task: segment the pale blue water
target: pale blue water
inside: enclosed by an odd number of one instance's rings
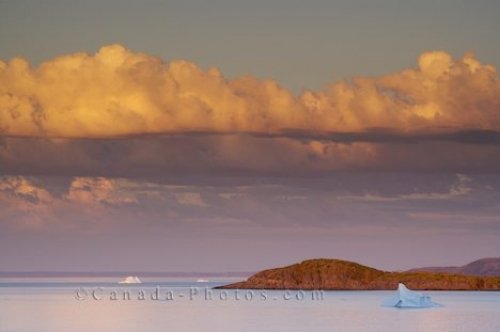
[[[0,332],[78,332],[101,331],[105,332],[120,331],[124,332],[187,331],[252,331],[402,331],[477,332],[500,331],[500,292],[427,292],[437,302],[444,304],[443,308],[421,309],[397,309],[381,307],[380,302],[392,293],[387,291],[325,292],[324,299],[311,299],[312,293],[306,291],[302,300],[295,299],[297,292],[286,293],[279,291],[254,292],[252,300],[244,299],[245,291],[240,291],[237,299],[234,291],[229,291],[225,300],[220,299],[221,291],[211,291],[211,299],[205,299],[205,288],[227,282],[198,283],[192,280],[159,281],[151,279],[140,285],[119,285],[112,280],[70,279],[46,281],[36,280],[5,280],[0,280]],[[157,287],[161,300],[153,300],[149,297],[156,291]],[[147,300],[137,299],[141,289],[146,294]],[[118,300],[110,300],[112,290],[117,292]],[[125,291],[130,293],[131,300],[122,300]],[[76,298],[78,288],[80,292],[81,301]],[[92,299],[92,291],[100,300]],[[173,299],[166,299],[169,293]]]

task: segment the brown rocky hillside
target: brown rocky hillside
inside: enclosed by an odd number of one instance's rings
[[[396,289],[398,282],[404,282],[410,289],[427,290],[500,290],[500,277],[488,277],[470,276],[446,273],[426,272],[386,272],[352,262],[334,259],[313,259],[284,267],[266,270],[254,274],[245,281],[219,287],[227,289],[297,289],[310,290],[314,289],[335,290],[383,290]]]

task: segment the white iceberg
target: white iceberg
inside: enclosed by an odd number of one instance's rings
[[[397,293],[396,295],[383,301],[382,306],[394,307],[401,308],[421,308],[440,307],[441,305],[432,301],[430,296],[425,294],[413,291],[407,288],[403,283],[399,283]]]
[[[121,284],[138,284],[142,283],[140,279],[136,276],[127,276],[126,278],[118,282]]]
[[[198,280],[195,282],[201,283],[205,283],[210,281],[207,279],[197,279]]]

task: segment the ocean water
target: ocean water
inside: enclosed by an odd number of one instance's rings
[[[129,285],[119,285],[113,280],[96,280],[89,278],[85,279],[37,280],[14,280],[0,279],[0,332],[80,332],[101,331],[105,332],[206,331],[227,332],[246,331],[250,332],[263,331],[402,331],[477,332],[500,331],[500,292],[425,292],[444,307],[425,309],[401,309],[381,307],[380,302],[393,293],[388,291],[331,291],[323,293],[323,299],[320,293],[289,291],[228,291],[212,290],[211,287],[233,281],[219,280],[215,282],[197,282],[193,280],[147,280],[143,284]]]

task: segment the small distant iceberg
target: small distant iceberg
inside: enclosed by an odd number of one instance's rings
[[[143,282],[136,276],[127,276],[126,278],[120,281],[119,280],[119,284],[139,284]]]
[[[441,305],[432,301],[430,296],[417,292],[411,290],[406,287],[403,283],[399,283],[397,293],[396,295],[383,301],[381,305],[386,307],[407,308],[424,308],[441,307]]]
[[[201,283],[205,283],[210,281],[207,279],[197,279],[198,280],[195,282]]]

